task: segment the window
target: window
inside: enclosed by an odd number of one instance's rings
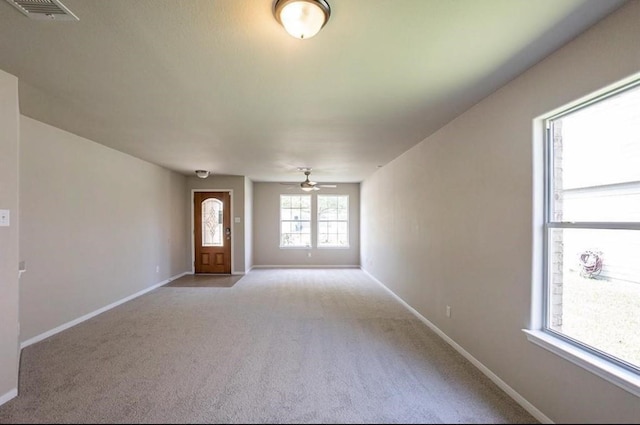
[[[221,200],[210,198],[202,202],[201,208],[202,238],[202,246],[207,247],[218,247],[224,245],[222,237],[223,233],[223,204]]]
[[[317,247],[334,247],[345,248],[349,247],[348,222],[348,195],[318,195],[317,200],[318,204],[317,211],[318,238],[317,243]]]
[[[349,195],[280,195],[280,248],[310,248],[315,244],[319,248],[349,248]],[[313,227],[317,229],[317,234],[312,232]]]
[[[545,162],[544,259],[543,332],[609,364],[626,371],[636,378],[640,376],[640,80],[562,112],[546,120]]]
[[[290,248],[311,247],[311,195],[280,195],[280,247]]]

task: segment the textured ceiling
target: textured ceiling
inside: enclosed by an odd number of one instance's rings
[[[302,41],[290,37],[271,15],[272,0],[61,0],[79,18],[78,22],[33,21],[0,0],[0,68],[19,77],[20,105],[23,114],[151,162],[192,176],[195,169],[207,169],[218,174],[246,175],[257,181],[299,181],[303,177],[296,167],[313,167],[313,180],[329,182],[358,182],[421,140],[620,6],[623,1],[579,0],[331,0],[332,17],[317,37]]]

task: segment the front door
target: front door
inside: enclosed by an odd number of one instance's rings
[[[231,237],[230,194],[226,192],[194,192],[194,224],[195,258],[194,263],[195,273],[214,273],[231,274]]]

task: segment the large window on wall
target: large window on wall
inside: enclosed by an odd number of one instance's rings
[[[280,195],[280,248],[302,248],[311,247],[311,195]]]
[[[345,248],[349,247],[349,199],[348,195],[317,195],[317,223],[318,233],[317,246],[327,248],[331,247],[336,248]]]
[[[633,378],[640,378],[640,81],[636,81],[557,114],[546,120],[545,162],[544,257],[543,331],[574,348],[615,367]],[[635,379],[635,391],[640,390]]]
[[[280,198],[280,248],[312,248],[315,244],[316,248],[349,248],[349,195],[286,195],[282,194]]]

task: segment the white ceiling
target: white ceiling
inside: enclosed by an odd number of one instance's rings
[[[358,182],[421,140],[620,6],[620,0],[329,0],[333,13],[326,27],[314,38],[302,41],[290,37],[271,15],[272,0],[61,0],[79,18],[78,22],[33,21],[5,2],[0,0],[0,68],[19,77],[20,105],[23,114],[151,162],[192,176],[195,169],[207,169],[218,174],[246,175],[256,181],[301,181],[303,176],[296,167],[313,167],[313,180],[329,182]]]

